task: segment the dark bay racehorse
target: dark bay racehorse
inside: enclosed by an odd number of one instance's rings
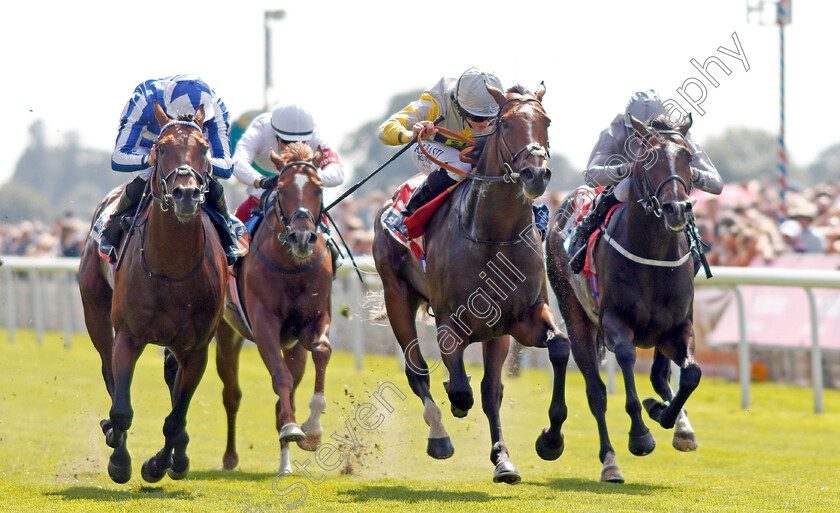
[[[434,458],[449,458],[455,450],[441,421],[441,412],[431,396],[429,374],[437,370],[437,364],[430,369],[420,351],[414,317],[420,305],[426,302],[434,310],[438,343],[450,379],[446,386],[453,416],[464,417],[473,405],[473,394],[464,368],[463,353],[467,345],[476,341],[483,344],[485,374],[481,383],[482,406],[490,424],[495,482],[517,483],[521,478],[510,458],[502,435],[499,414],[502,397],[501,373],[512,335],[525,346],[548,347],[555,378],[551,412],[566,417],[562,394],[569,351],[569,339],[559,330],[546,300],[546,280],[541,245],[534,226],[533,199],[543,194],[551,175],[547,166],[548,126],[550,121],[540,102],[546,89],[542,85],[533,95],[520,85],[505,93],[488,85],[487,89],[500,106],[493,134],[488,137],[474,175],[453,191],[450,198],[433,214],[426,231],[427,268],[425,277],[418,260],[383,229],[381,221],[376,223],[373,255],[384,286],[384,299],[389,321],[406,359],[405,371],[411,388],[424,404],[423,418],[430,427],[427,453]],[[560,437],[547,449],[541,435],[537,450],[562,450]]]
[[[233,308],[226,308],[217,332],[217,367],[224,384],[223,398],[228,420],[227,448],[223,458],[224,469],[232,469],[239,463],[235,445],[235,422],[241,396],[237,375],[239,354],[244,338],[255,341],[272,379],[272,386],[278,397],[276,408],[276,423],[281,445],[280,475],[292,473],[288,444],[295,440],[305,450],[314,451],[320,443],[322,430],[320,416],[326,405],[324,393],[325,371],[331,355],[331,346],[328,339],[331,311],[332,264],[326,240],[319,227],[322,205],[323,185],[317,173],[323,155],[303,143],[292,143],[280,157],[272,153],[271,158],[279,174],[278,186],[274,191],[266,192],[262,204],[267,205],[265,216],[253,235],[250,253],[244,257],[238,270],[238,289],[252,330]],[[311,352],[315,368],[315,390],[310,402],[310,417],[300,428],[296,422],[294,393],[304,374],[307,350]]]
[[[209,217],[201,209],[211,169],[207,153],[208,145],[202,134],[203,106],[199,108],[192,120],[171,120],[156,103],[155,115],[162,129],[156,145],[157,160],[150,178],[152,204],[138,223],[137,234],[121,244],[126,256],[110,284],[111,266],[99,258],[96,243],[89,239],[81,256],[79,278],[86,324],[93,343],[101,356],[103,376],[112,401],[109,418],[101,422],[107,444],[114,449],[108,465],[109,476],[116,482],[125,484],[131,477],[131,461],[126,445],[126,439],[133,415],[130,399],[130,387],[136,362],[148,342],[170,349],[165,366],[165,377],[171,393],[172,408],[163,425],[164,448],[142,465],[142,478],[155,483],[168,471],[171,478],[182,479],[190,468],[186,450],[189,439],[185,428],[188,406],[206,366],[208,345],[222,313],[227,268],[225,254]],[[94,221],[112,197],[113,193],[98,207]]]
[[[603,236],[595,246],[593,258],[597,270],[600,305],[598,315],[588,300],[589,284],[585,276],[571,273],[563,243],[574,214],[572,197],[566,199],[554,219],[547,242],[547,262],[548,274],[571,340],[573,356],[585,379],[588,402],[600,431],[601,481],[623,482],[605,422],[606,390],[599,374],[599,362],[605,347],[614,352],[624,378],[626,394],[625,408],[631,419],[628,450],[635,455],[646,455],[654,449],[655,441],[643,421],[634,379],[636,348],[656,348],[650,381],[664,402],[646,398],[644,405],[651,417],[666,429],[676,426],[673,446],[680,450],[694,450],[697,443],[683,406],[700,381],[701,371],[694,357],[693,306],[693,264],[685,228],[692,218],[690,169],[691,151],[684,138],[692,124],[690,114],[681,125],[675,127],[663,117],[657,118],[648,127],[631,117],[636,138],[644,154],[633,164],[630,199],[614,211]],[[678,392],[674,395],[669,384],[671,359],[681,368]],[[559,432],[563,419],[552,419],[551,431]]]

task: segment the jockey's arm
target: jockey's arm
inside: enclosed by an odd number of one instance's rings
[[[440,107],[437,102],[428,92],[424,92],[420,99],[411,103],[382,124],[379,128],[378,137],[385,145],[399,145],[406,144],[412,141],[416,135],[413,129],[414,126],[422,121],[428,121],[432,122],[437,119],[440,114]]]
[[[114,149],[111,158],[112,170],[120,172],[138,172],[150,167],[148,160],[149,149],[153,143],[152,139],[144,138],[144,134],[149,134],[146,129],[151,115],[151,111],[143,95],[136,91],[134,95],[126,104],[121,115],[119,130]]]
[[[630,160],[624,155],[624,137],[621,133],[615,134],[609,128],[602,131],[597,143],[591,153],[586,169],[583,174],[586,184],[592,187],[616,185],[629,175],[629,164]]]
[[[215,177],[226,179],[231,176],[233,165],[230,148],[228,115],[221,101],[217,101],[214,107],[216,110],[216,115],[204,125],[204,132],[208,142],[210,144],[212,172]]]
[[[686,140],[693,153],[693,157],[691,161],[691,177],[693,185],[702,191],[712,194],[717,195],[722,192],[723,184],[722,179],[707,155],[704,151],[693,139],[690,134],[687,134]]]
[[[254,187],[259,187],[259,181],[265,177],[252,167],[252,163],[254,162],[258,155],[268,152],[270,148],[265,142],[268,137],[273,137],[273,132],[267,136],[262,130],[271,130],[271,126],[264,124],[252,123],[252,125],[243,133],[236,146],[233,156],[233,176],[244,184]]]
[[[343,184],[345,177],[345,171],[343,166],[339,159],[338,154],[330,148],[322,148],[323,158],[318,175],[325,187],[333,187]]]

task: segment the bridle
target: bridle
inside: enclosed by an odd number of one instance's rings
[[[511,150],[503,134],[500,130],[502,114],[506,105],[514,101],[525,102],[536,102],[544,113],[541,102],[535,98],[521,96],[507,99],[501,105],[495,118],[493,131],[481,137],[495,136],[497,140],[496,146],[504,171],[504,175],[482,175],[460,169],[440,161],[429,154],[422,144],[422,131],[418,140],[418,144],[423,154],[435,164],[447,170],[467,178],[483,181],[502,181],[506,183],[515,183],[521,174],[513,169],[518,159],[527,152],[529,154],[539,158],[549,159],[550,155],[548,148],[535,141],[529,142],[515,152]],[[450,137],[461,141],[474,146],[474,141],[458,133],[438,126],[437,130]],[[461,152],[462,157],[472,148],[468,148]],[[506,159],[502,149],[506,150],[510,160]]]
[[[173,206],[172,194],[168,184],[169,178],[174,174],[181,176],[191,175],[195,178],[199,185],[199,204],[203,204],[205,200],[205,195],[209,188],[209,180],[203,175],[188,164],[182,164],[169,171],[164,174],[161,167],[160,159],[157,159],[155,165],[153,172],[153,176],[162,192],[160,198],[156,195],[154,186],[151,191],[151,196],[153,200],[159,204],[162,211],[166,211]],[[195,129],[202,133],[202,129],[196,124],[190,121],[176,120],[168,123],[161,128],[160,134],[170,127],[178,125],[187,126]],[[205,173],[209,173],[211,165],[209,159],[206,159]]]
[[[676,174],[675,170],[668,176],[660,182],[658,186],[654,188],[644,165],[644,159],[636,157],[633,168],[633,179],[643,196],[638,202],[639,202],[647,214],[652,214],[658,218],[663,215],[659,195],[665,185],[672,181],[676,181],[682,185],[686,191],[686,195],[689,195],[692,189],[691,181],[686,182],[683,178]],[[684,139],[683,133],[671,130],[665,131],[656,130],[643,135],[643,147],[652,148],[652,146],[648,146],[649,139],[655,137],[659,134],[663,134],[676,135]]]
[[[275,191],[271,191],[271,193],[263,195],[262,202],[266,203],[269,196],[275,196],[277,201],[272,201],[271,204],[274,219],[283,227],[283,231],[279,231],[271,222],[266,223],[275,235],[282,245],[287,245],[287,239],[288,235],[291,231],[291,225],[298,217],[304,217],[314,224],[315,230],[315,234],[321,234],[321,227],[318,221],[322,216],[323,208],[323,195],[320,205],[318,215],[314,216],[308,208],[302,206],[297,209],[287,218],[281,207],[279,194]],[[297,166],[303,166],[311,168],[317,173],[318,169],[315,165],[309,162],[301,161],[287,163],[279,172],[280,177],[287,169]],[[265,204],[261,209],[266,212]]]

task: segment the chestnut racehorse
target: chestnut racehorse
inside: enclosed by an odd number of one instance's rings
[[[120,269],[115,272],[110,284],[111,267],[99,257],[96,242],[88,240],[81,256],[79,279],[87,328],[102,361],[102,372],[112,403],[109,418],[101,421],[107,444],[114,449],[107,466],[110,477],[117,483],[126,483],[131,477],[131,461],[126,445],[127,432],[134,417],[130,399],[130,387],[136,362],[146,345],[151,343],[168,348],[165,376],[171,393],[172,409],[163,424],[164,447],[142,465],[142,478],[155,483],[168,471],[171,478],[180,479],[187,475],[189,464],[186,449],[189,438],[185,429],[188,406],[206,366],[208,345],[221,317],[227,273],[226,257],[215,229],[201,207],[207,187],[211,168],[207,152],[208,145],[202,134],[204,111],[200,106],[193,119],[171,120],[157,103],[154,115],[162,128],[156,144],[157,160],[150,178],[151,206],[144,212],[138,212],[137,234],[120,245],[125,253]],[[97,209],[94,220],[116,194],[112,193]]]
[[[321,442],[320,416],[326,405],[324,391],[325,371],[331,355],[331,348],[328,338],[331,310],[332,263],[326,241],[319,224],[322,210],[323,185],[318,176],[322,155],[320,151],[315,154],[305,142],[288,145],[281,158],[272,152],[271,158],[279,174],[277,189],[265,193],[262,203],[267,206],[264,215],[253,236],[250,253],[243,258],[237,274],[238,290],[250,327],[244,321],[235,308],[227,307],[217,333],[217,369],[224,384],[223,397],[228,423],[227,447],[223,459],[224,469],[232,469],[239,463],[235,445],[235,422],[241,396],[237,375],[239,354],[244,338],[255,341],[272,379],[272,386],[278,397],[276,408],[276,424],[281,445],[280,475],[292,473],[288,443],[295,440],[305,450],[314,451]],[[310,418],[300,426],[296,423],[294,393],[304,374],[307,350],[311,352],[315,367],[315,390],[310,402]]]
[[[495,482],[516,483],[522,478],[510,459],[502,434],[499,414],[502,398],[501,370],[509,348],[511,334],[525,346],[548,347],[555,376],[551,411],[565,416],[564,401],[557,394],[564,390],[565,371],[570,352],[568,338],[559,330],[546,300],[546,279],[542,248],[534,224],[533,199],[543,194],[550,178],[547,160],[549,118],[540,103],[546,89],[541,85],[535,94],[518,85],[506,92],[486,86],[501,109],[495,119],[495,131],[488,136],[475,171],[430,218],[426,233],[427,274],[412,253],[393,239],[382,226],[380,210],[375,228],[373,256],[384,287],[384,300],[389,322],[405,355],[405,371],[411,388],[424,404],[423,418],[430,427],[427,453],[434,458],[449,458],[455,450],[441,420],[441,413],[430,392],[430,375],[438,366],[429,367],[418,346],[415,316],[420,304],[427,303],[434,312],[438,343],[449,377],[446,387],[453,415],[463,418],[473,405],[473,394],[464,368],[463,353],[468,344],[482,341],[485,373],[481,383],[482,406],[490,425],[492,447],[490,453]],[[538,439],[538,451],[562,451],[561,438],[546,447],[542,435]]]
[[[600,438],[601,481],[623,482],[605,422],[606,390],[599,374],[599,362],[606,348],[614,352],[624,378],[626,397],[625,408],[631,419],[628,450],[635,455],[646,455],[655,449],[655,441],[643,421],[634,379],[636,348],[655,348],[651,379],[654,389],[664,402],[650,398],[642,401],[650,416],[664,428],[675,427],[673,446],[679,450],[690,451],[698,446],[683,406],[700,381],[701,371],[694,356],[693,307],[693,266],[686,228],[692,217],[692,203],[687,198],[691,188],[691,150],[684,139],[692,122],[690,115],[677,127],[663,117],[655,118],[648,127],[631,117],[637,145],[642,151],[632,166],[630,198],[613,212],[592,256],[598,277],[599,314],[587,298],[589,283],[586,276],[571,273],[563,243],[574,213],[572,196],[563,202],[554,220],[547,241],[547,264],[548,274],[569,332],[574,358],[585,379],[588,402],[598,426]],[[677,395],[670,390],[670,359],[681,368]],[[552,418],[551,431],[560,433],[563,418]]]

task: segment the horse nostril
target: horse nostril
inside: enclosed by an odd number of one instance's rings
[[[182,186],[178,186],[173,189],[171,196],[174,200],[179,201],[183,198],[184,193],[184,189]]]
[[[201,191],[197,188],[194,187],[190,189],[191,194],[191,198],[194,202],[199,200],[201,195]]]
[[[662,208],[664,213],[670,215],[675,213],[676,209],[673,203],[666,203]]]
[[[521,179],[526,180],[532,180],[534,176],[532,168],[528,167],[530,168],[526,168],[520,172],[520,175]]]
[[[544,168],[544,179],[547,181],[549,181],[551,177],[551,170],[548,168]]]

